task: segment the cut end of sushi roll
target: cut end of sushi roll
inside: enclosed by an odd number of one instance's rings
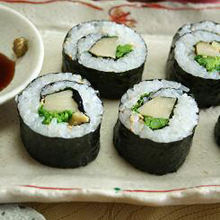
[[[220,34],[220,24],[215,23],[210,21],[205,21],[197,23],[185,25],[181,28],[178,31],[174,36],[169,56],[167,63],[166,73],[167,79],[176,81],[181,83],[189,88],[193,94],[200,108],[205,108],[218,105],[220,104],[220,98],[219,94],[220,88],[219,84],[220,76]]]
[[[119,108],[119,117],[114,129],[114,144],[120,155],[135,167],[143,171],[159,175],[174,172],[182,165],[189,151],[194,133],[195,128],[198,123],[198,108],[195,100],[186,93],[190,90],[178,83],[164,80],[151,80],[141,82],[130,89],[122,96]]]
[[[204,79],[209,79],[220,80],[219,70],[220,72],[220,50],[216,48],[216,47],[212,45],[215,42],[220,42],[220,35],[212,33],[205,31],[198,31],[186,34],[180,38],[175,44],[174,55],[175,53],[175,59],[179,66],[186,72],[196,77],[200,77]],[[216,64],[215,66],[214,61]]]
[[[147,47],[142,37],[129,27],[109,21],[90,21],[78,25],[72,28],[68,33],[64,41],[63,48],[63,63],[62,67],[63,71],[66,71],[80,74],[91,82],[94,87],[100,91],[100,95],[105,98],[120,98],[123,93],[130,87],[141,80],[142,75],[147,54]]]
[[[18,110],[20,118],[21,132],[21,138],[27,150],[32,157],[43,164],[55,167],[66,168],[72,168],[85,165],[96,158],[99,150],[99,145],[100,127],[103,111],[102,103],[98,96],[96,91],[91,87],[87,80],[83,80],[81,76],[70,73],[58,73],[56,74],[48,74],[37,78],[16,98],[18,106]]]

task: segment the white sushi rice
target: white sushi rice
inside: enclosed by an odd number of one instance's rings
[[[123,25],[108,21],[94,21],[90,22],[86,22],[76,26],[71,29],[63,45],[65,53],[74,60],[78,60],[80,64],[81,64],[89,68],[93,68],[101,71],[110,72],[122,72],[137,68],[142,65],[145,61],[147,54],[147,50],[146,45],[144,41],[140,35],[130,28]],[[133,50],[125,56],[117,60],[103,58],[101,57],[93,57],[88,51],[93,45],[97,41],[104,36],[117,36],[118,38],[117,44],[123,45],[126,44],[130,44],[133,46]]]
[[[94,89],[90,87],[90,83],[86,80],[82,79],[80,75],[74,75],[71,73],[60,73],[58,74],[48,74],[40,77],[34,80],[16,99],[18,106],[18,110],[21,117],[25,124],[29,126],[34,132],[50,137],[73,138],[83,136],[91,132],[95,131],[98,126],[101,122],[103,111],[102,101],[98,98],[97,93]],[[83,101],[83,105],[86,115],[90,118],[90,122],[81,125],[69,127],[67,123],[57,123],[56,119],[53,119],[49,125],[42,124],[43,118],[38,115],[38,110],[41,105],[40,101],[42,90],[46,94],[52,93],[56,91],[64,89],[69,87],[77,90]],[[51,83],[51,88],[49,86]]]
[[[218,34],[220,34],[220,24],[212,22],[213,21],[201,21],[201,22],[190,24],[191,23],[186,24],[182,27],[180,29],[177,33],[179,36],[183,36],[184,34],[200,30],[207,31]]]
[[[195,101],[193,98],[185,93],[189,91],[188,88],[184,87],[179,83],[163,80],[155,80],[151,81],[144,81],[136,85],[130,89],[123,95],[121,99],[121,103],[119,109],[119,118],[126,128],[130,130],[135,134],[139,136],[144,139],[146,138],[156,142],[166,143],[181,140],[186,137],[192,134],[194,128],[198,122],[198,114],[199,110]],[[131,110],[138,100],[143,93],[149,93],[151,92],[155,92],[154,96],[159,96],[174,97],[178,98],[177,104],[174,109],[173,116],[169,121],[169,125],[161,129],[155,130],[151,129],[140,121],[138,114]]]
[[[205,67],[202,66],[197,62],[194,59],[196,55],[195,52],[195,47],[194,47],[197,43],[201,41],[205,42],[220,41],[220,35],[213,33],[205,31],[195,31],[195,32],[184,34],[177,42],[176,40],[174,52],[175,54],[175,58],[181,68],[188,73],[189,73],[196,76],[208,79],[220,79],[219,71],[208,72]]]

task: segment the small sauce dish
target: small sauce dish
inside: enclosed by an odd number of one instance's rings
[[[3,89],[1,86],[0,95],[0,104],[2,104],[13,98],[23,90],[32,80],[38,76],[42,67],[44,55],[44,50],[43,41],[41,36],[36,27],[25,17],[16,11],[7,7],[0,5],[0,28],[1,26],[0,35],[0,54],[6,56],[10,61],[15,61],[15,65],[14,74],[10,82],[6,87],[5,84]],[[17,58],[13,50],[13,41],[18,38],[23,38],[27,39],[28,43],[28,49],[26,53],[21,57]],[[3,68],[3,66],[0,65],[0,68]]]

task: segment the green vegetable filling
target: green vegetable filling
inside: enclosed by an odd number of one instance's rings
[[[147,116],[143,115],[143,120],[144,124],[153,130],[161,129],[162,128],[168,125],[169,121],[169,119],[161,118],[156,118],[149,116]],[[140,96],[140,97],[135,105],[133,105],[131,110],[136,113],[139,113],[138,109],[144,104],[144,98],[149,97],[151,93],[144,93],[144,94]]]
[[[195,60],[202,66],[206,68],[208,72],[209,72],[216,71],[214,70],[220,71],[220,57],[205,56],[203,55],[197,55],[196,57],[195,55]]]
[[[132,45],[128,44],[124,44],[126,45],[118,45],[116,49],[116,58],[118,59],[124,56],[133,50],[132,47]]]
[[[132,106],[132,111],[138,113],[139,113],[138,109],[144,104],[144,98],[146,98],[150,96],[150,93],[143,93],[145,94],[141,95],[136,104]]]
[[[144,118],[143,120],[145,125],[147,125],[149,127],[153,130],[155,130],[160,129],[164,127],[169,123],[169,119],[160,118],[156,118],[149,116],[143,116]]]
[[[73,113],[74,112],[70,110],[66,110],[62,112],[52,112],[48,111],[43,108],[43,106],[42,104],[38,110],[38,113],[40,117],[44,117],[44,119],[42,123],[45,124],[50,124],[53,119],[55,118],[57,121],[57,123],[68,122],[71,118]]]

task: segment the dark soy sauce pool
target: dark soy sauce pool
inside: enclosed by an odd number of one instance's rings
[[[13,78],[15,70],[15,62],[6,57],[5,55],[0,53],[0,91],[7,87],[9,85]]]

